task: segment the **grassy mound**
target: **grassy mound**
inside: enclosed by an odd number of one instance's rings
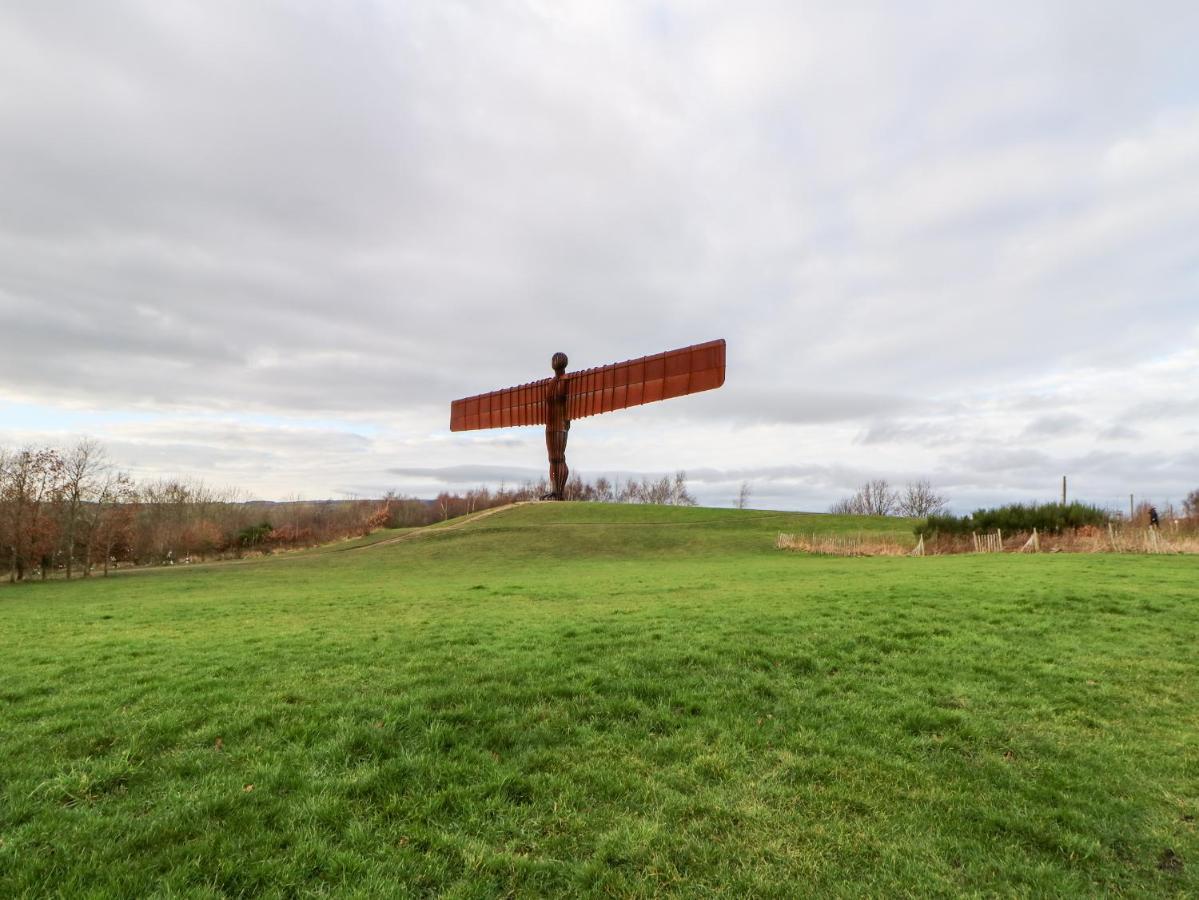
[[[777,532],[911,535],[911,522],[718,510],[552,504],[518,507],[465,525],[370,547],[0,590],[0,896],[188,894],[194,896],[329,893],[478,896],[599,893],[620,895],[1193,894],[1199,892],[1198,561],[1185,557],[999,556],[839,559],[775,551]]]

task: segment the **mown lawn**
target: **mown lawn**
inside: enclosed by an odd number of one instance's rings
[[[729,511],[551,504],[517,508],[460,529],[362,549],[0,590],[0,896],[500,895],[597,894],[620,896],[1199,895],[1199,560],[1193,557],[1043,556],[829,559],[773,550],[777,531],[910,531],[904,523]]]

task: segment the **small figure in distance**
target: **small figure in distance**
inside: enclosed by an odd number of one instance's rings
[[[1150,527],[1155,528],[1159,528],[1159,516],[1155,507],[1151,506],[1149,510],[1149,519]]]
[[[566,447],[569,428],[569,385],[564,373],[569,360],[565,353],[558,352],[553,355],[551,364],[555,374],[546,386],[546,442],[550,466],[551,492],[542,499],[562,500],[569,472],[566,462]]]

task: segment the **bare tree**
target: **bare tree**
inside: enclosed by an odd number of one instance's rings
[[[867,515],[885,516],[893,514],[898,504],[898,493],[892,489],[887,481],[883,479],[876,479],[866,483],[861,489]]]
[[[673,477],[663,476],[656,481],[644,476],[638,481],[631,478],[622,485],[618,484],[615,494],[615,502],[626,503],[689,506],[696,506],[696,500],[686,487],[686,473],[678,470]]]
[[[135,485],[128,475],[118,472],[105,479],[97,504],[98,516],[95,541],[103,553],[103,575],[107,576],[118,545],[130,550],[134,542],[134,532],[140,497]]]
[[[862,484],[852,496],[836,502],[830,508],[831,513],[841,514],[884,516],[893,514],[899,505],[899,494],[893,490],[885,479],[875,479]]]
[[[615,493],[612,485],[606,477],[602,476],[596,479],[594,486],[594,499],[599,502],[613,502],[615,499]]]
[[[52,511],[62,495],[63,460],[55,450],[26,448],[14,453],[0,455],[0,484],[2,507],[5,513],[0,530],[9,553],[10,582],[23,581],[29,564],[38,563],[44,580],[56,543],[56,523]]]
[[[736,508],[741,510],[748,508],[748,504],[752,493],[750,482],[746,481],[742,481],[740,487],[738,497],[736,501]]]
[[[68,580],[72,577],[80,524],[86,528],[90,521],[83,515],[85,505],[94,502],[99,479],[107,464],[105,454],[98,442],[85,437],[69,450],[63,459],[63,547],[65,554],[65,575]]]
[[[696,501],[693,495],[688,491],[686,482],[687,478],[685,471],[679,470],[675,474],[669,501],[671,505],[682,506],[696,506]]]
[[[1199,518],[1199,489],[1195,489],[1189,493],[1183,501],[1183,509],[1185,517],[1190,518]]]
[[[897,512],[902,516],[917,518],[925,518],[930,515],[943,514],[947,509],[947,498],[936,493],[928,479],[922,479],[914,482],[908,482],[898,499]]]
[[[563,499],[571,501],[586,500],[586,487],[578,474],[574,474],[564,486],[563,491]]]

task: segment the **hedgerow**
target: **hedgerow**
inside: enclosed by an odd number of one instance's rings
[[[948,534],[964,534],[972,532],[989,532],[997,529],[1010,533],[1029,532],[1036,528],[1039,532],[1056,533],[1080,527],[1105,525],[1111,518],[1111,513],[1096,506],[1075,502],[1068,504],[1053,503],[1039,504],[1012,504],[991,509],[980,509],[966,516],[932,515],[914,529],[917,535]]]

